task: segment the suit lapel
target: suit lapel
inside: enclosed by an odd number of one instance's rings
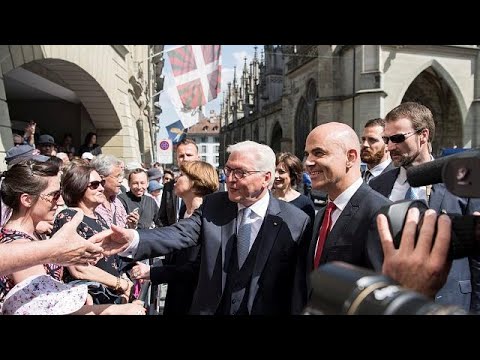
[[[368,186],[363,183],[346,205],[344,209],[341,213],[334,226],[331,230],[327,237],[326,241],[326,245],[331,245],[332,244],[337,245],[341,245],[342,236],[345,232],[347,227],[358,210],[360,206],[360,201],[365,198],[366,191]],[[325,250],[322,254],[322,258],[326,254]]]
[[[230,256],[231,256],[234,237],[236,233],[238,207],[236,203],[229,201],[226,209],[225,210],[226,217],[229,221],[221,227],[221,243],[216,244],[219,248],[221,245],[222,257],[222,294],[224,289],[226,281],[227,273],[226,267],[230,262]],[[212,276],[215,264],[212,264],[212,270],[209,276]],[[218,254],[218,247],[214,253],[214,254]]]
[[[307,257],[307,267],[309,267],[311,271],[312,269],[313,271],[314,260],[314,256],[316,245],[318,240],[321,223],[322,223],[326,207],[326,206],[321,209],[318,212],[315,218],[313,229],[313,238],[311,242],[310,243],[309,249]]]
[[[270,194],[270,202],[263,223],[262,237],[255,240],[260,242],[257,255],[255,261],[250,287],[248,303],[247,304],[249,312],[251,311],[256,294],[258,290],[258,282],[259,278],[262,273],[272,248],[274,244],[283,221],[278,215],[281,211],[278,201]]]
[[[429,208],[433,209],[437,211],[437,213],[441,211],[442,210],[441,206],[444,198],[445,197],[446,189],[444,184],[434,184],[432,187],[432,191],[430,195],[429,203],[428,204]]]
[[[388,198],[390,195],[397,177],[401,168],[395,168],[395,169],[382,174],[375,178],[370,182],[371,187],[378,192],[384,196]]]

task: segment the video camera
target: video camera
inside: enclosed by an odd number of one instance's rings
[[[444,157],[427,163],[412,167],[407,170],[407,179],[410,185],[414,187],[423,186],[443,182],[448,190],[459,197],[480,197],[480,154],[480,150],[471,150],[464,152]],[[474,255],[480,255],[480,217],[472,215],[449,215],[452,220],[452,232],[449,259],[457,259]],[[421,216],[428,208],[422,200],[400,201],[379,209],[388,219],[389,227],[393,237],[395,248],[399,247],[407,213],[412,206],[418,208]]]
[[[462,197],[480,197],[480,150],[475,149],[452,155],[446,156],[430,162],[416,166],[410,167],[407,171],[407,178],[410,186],[415,187],[429,185],[443,182],[448,190],[455,195]]]
[[[356,266],[342,262],[331,262],[321,266],[310,275],[312,290],[312,295],[309,303],[302,313],[306,315],[467,315],[468,313],[459,307],[440,305],[433,302],[428,298],[418,293],[401,287],[390,278]]]

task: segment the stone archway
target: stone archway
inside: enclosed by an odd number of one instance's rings
[[[273,128],[272,132],[271,143],[271,147],[275,153],[281,152],[281,143],[283,136],[283,131],[281,125],[277,122],[276,122]]]
[[[458,101],[449,85],[439,73],[433,68],[429,67],[420,73],[410,85],[405,93],[401,102],[415,101],[424,105],[429,108],[432,112],[435,124],[435,135],[432,144],[433,154],[437,155],[442,148],[457,146],[461,147],[463,144],[463,137],[462,116]]]
[[[8,109],[11,104],[5,84],[5,79],[16,71],[23,71],[55,86],[64,88],[75,94],[77,102],[72,102],[80,108],[77,112],[82,124],[79,136],[82,142],[87,132],[96,130],[99,144],[109,153],[124,159],[140,159],[139,136],[135,127],[135,121],[139,119],[146,120],[148,116],[145,111],[145,103],[136,103],[131,99],[132,87],[130,79],[140,73],[140,66],[130,64],[130,56],[126,57],[133,47],[119,45],[0,45],[0,153],[12,146],[11,118]],[[66,116],[56,124],[63,125],[70,117]],[[53,110],[49,109],[44,115],[48,117]],[[60,125],[58,132],[65,131]],[[69,131],[77,131],[78,127]],[[43,90],[41,87],[33,90]],[[143,87],[146,82],[142,80]]]

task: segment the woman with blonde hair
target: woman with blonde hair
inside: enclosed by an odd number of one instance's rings
[[[200,249],[202,248],[198,245],[193,247],[188,248],[177,251],[171,254],[168,259],[167,264],[160,266],[151,267],[139,262],[132,269],[131,274],[134,279],[150,279],[152,284],[167,283],[168,287],[165,303],[164,311],[164,315],[185,315],[189,312],[195,290],[197,285],[200,262]],[[213,166],[203,161],[188,161],[181,164],[180,169],[181,172],[175,183],[174,188],[175,194],[183,200],[186,206],[184,218],[190,217],[203,203],[203,197],[218,190],[219,186],[219,182],[217,172]]]

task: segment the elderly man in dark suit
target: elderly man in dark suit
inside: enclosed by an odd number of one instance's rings
[[[360,142],[361,144],[361,152],[360,154],[361,160],[368,166],[362,174],[362,178],[367,185],[371,179],[394,168],[395,168],[391,160],[387,147],[382,138],[385,125],[384,119],[378,118],[368,120],[364,127]]]
[[[385,117],[386,124],[383,138],[388,147],[394,165],[399,167],[381,175],[375,178],[369,183],[372,188],[393,201],[408,199],[423,199],[431,209],[434,209],[437,213],[446,212],[450,214],[463,215],[471,214],[475,211],[480,210],[480,199],[460,198],[447,191],[444,184],[437,184],[415,188],[409,186],[406,175],[406,171],[409,167],[419,165],[433,160],[430,149],[430,144],[434,136],[435,125],[431,111],[426,107],[420,104],[406,101],[392,110]],[[445,286],[437,294],[435,301],[440,303],[461,306],[467,311],[471,308],[476,311],[480,310],[480,276],[479,257],[454,260]]]
[[[303,211],[292,205],[274,198],[267,189],[273,184],[275,169],[275,153],[268,147],[248,140],[228,147],[230,155],[224,167],[228,192],[219,192],[206,196],[201,207],[190,217],[168,227],[137,231],[114,228],[113,241],[120,243],[127,241],[130,245],[122,254],[142,259],[162,254],[201,243],[201,262],[198,283],[191,309],[192,314],[249,314],[276,315],[300,313],[306,301],[306,250],[311,237],[310,219]]]
[[[359,266],[377,270],[381,270],[383,258],[380,241],[376,227],[376,214],[381,207],[391,203],[388,199],[374,191],[362,181],[360,169],[360,145],[356,134],[351,127],[343,123],[331,122],[316,127],[311,131],[306,140],[305,153],[306,160],[305,165],[312,181],[312,188],[328,192],[328,202],[325,208],[319,211],[316,217],[313,229],[313,235],[308,254],[307,264],[310,269],[315,269],[321,264],[332,261],[344,261]]]

